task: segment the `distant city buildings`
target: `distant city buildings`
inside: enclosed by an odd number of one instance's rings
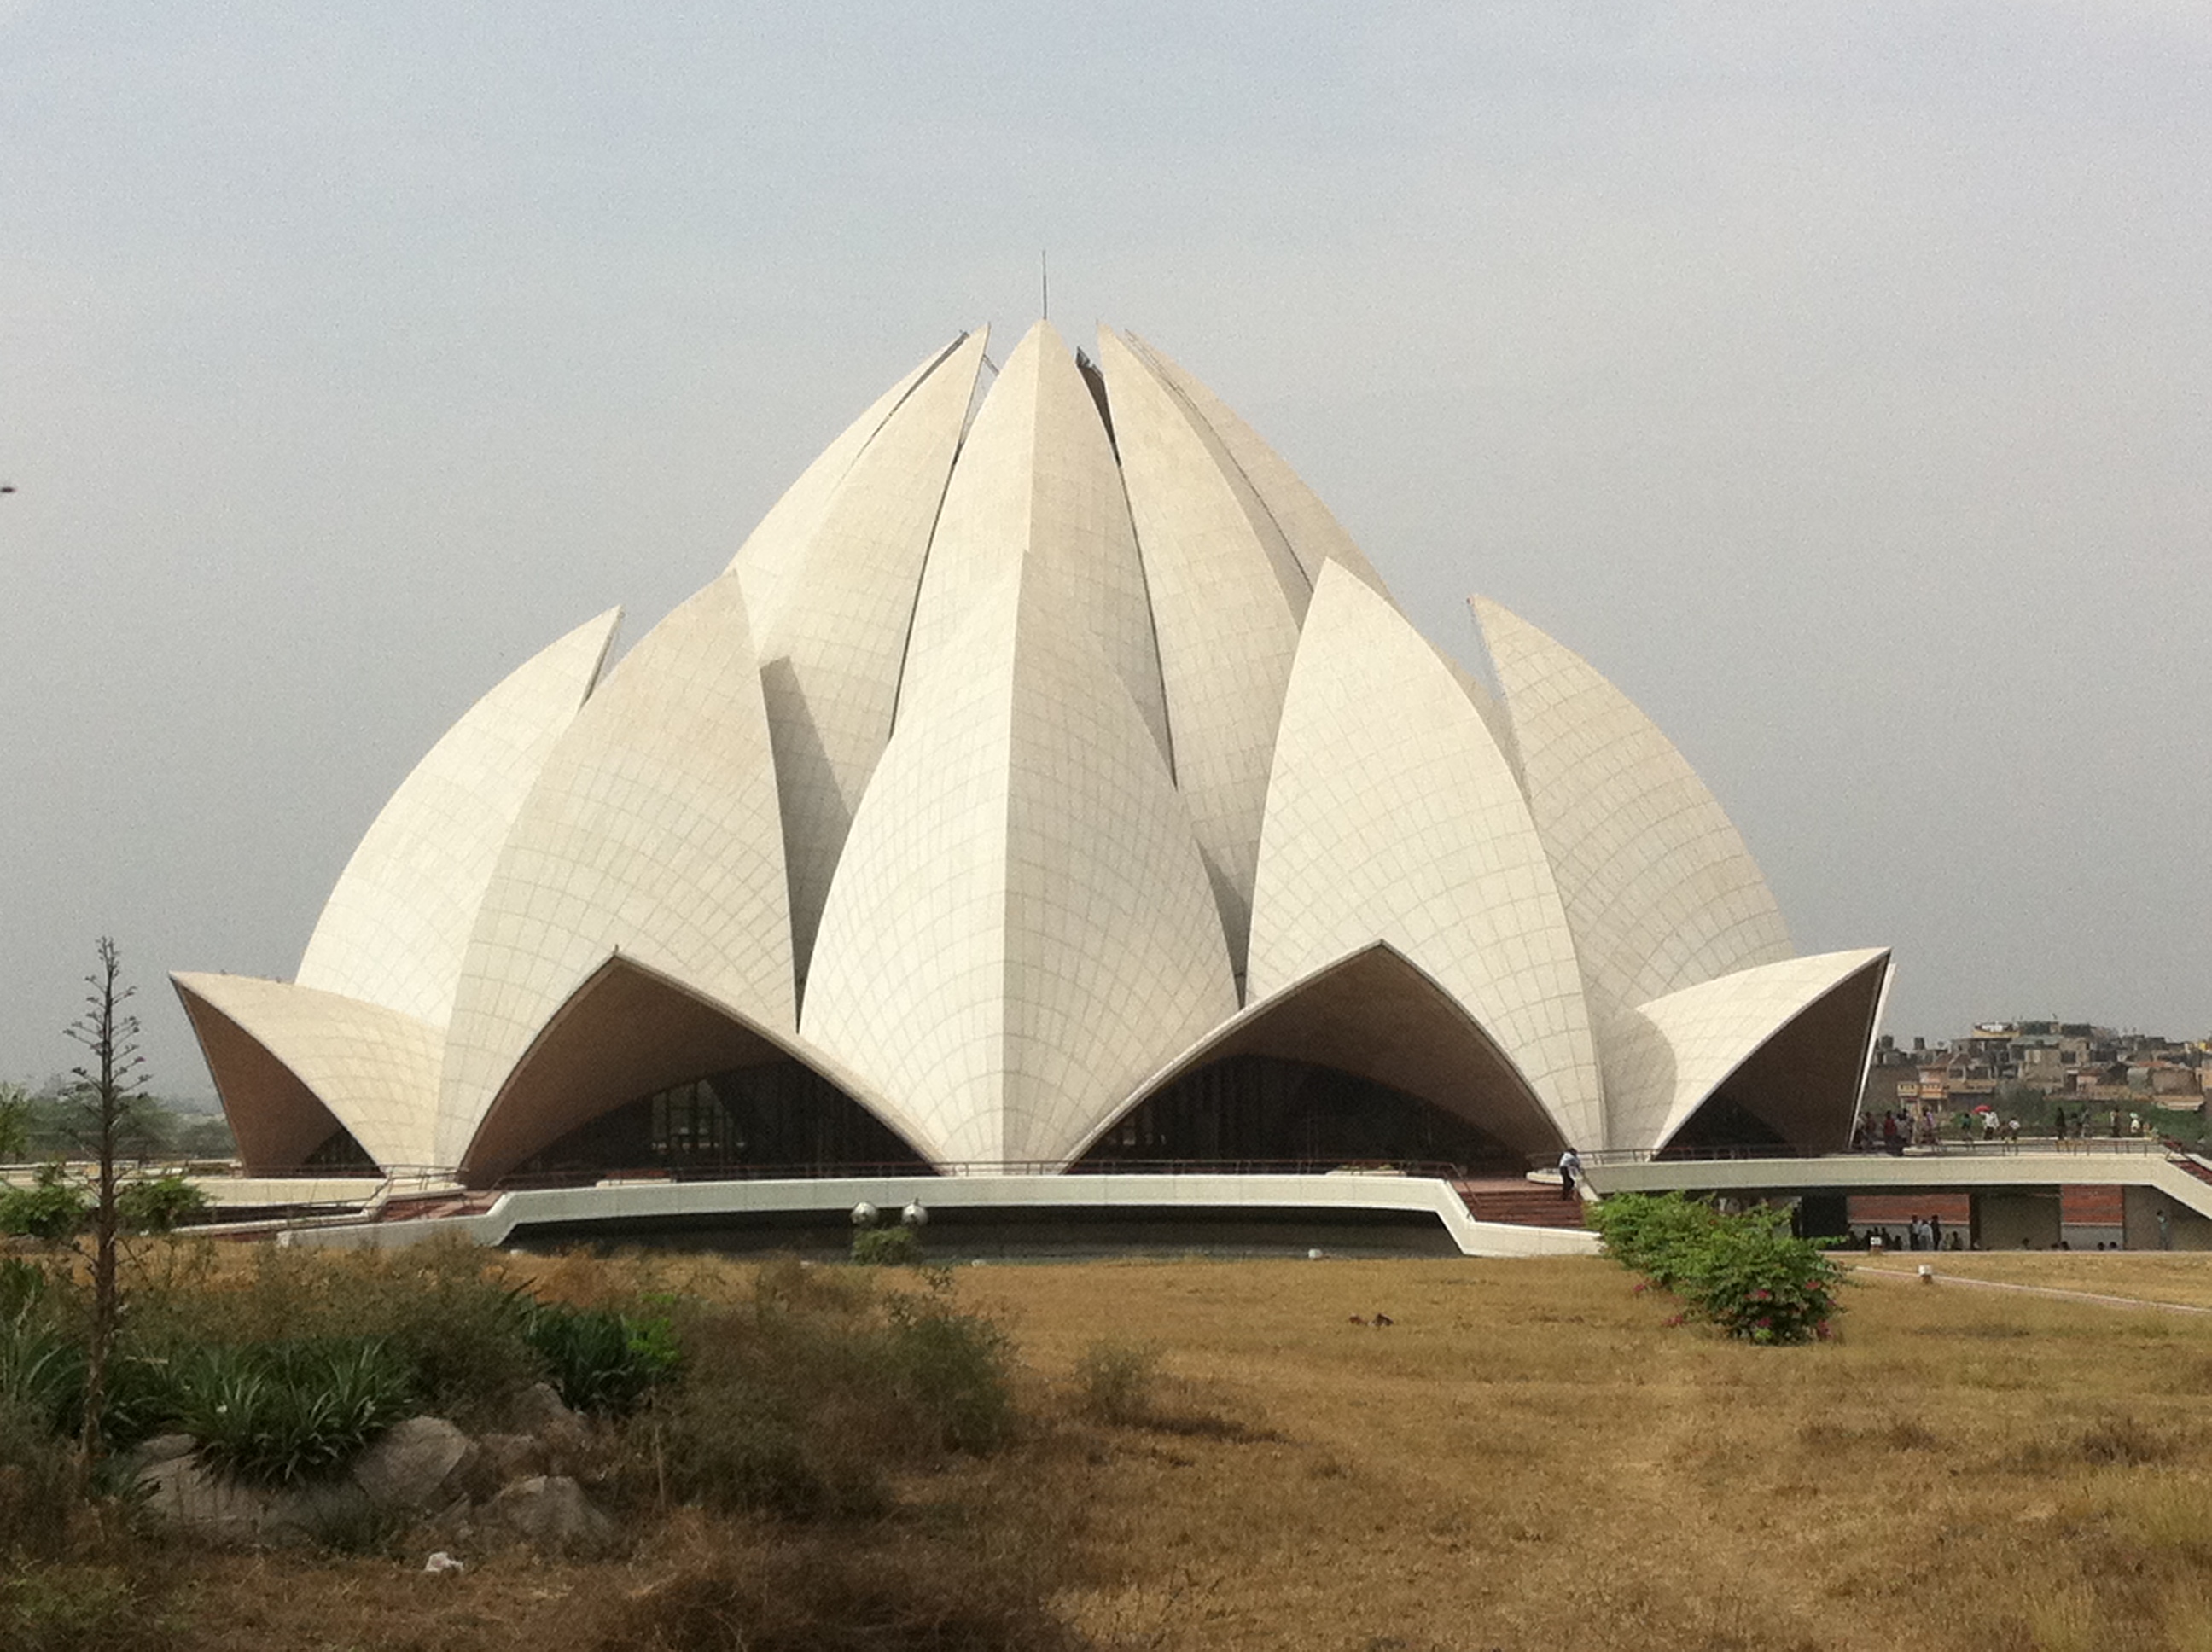
[[[1948,1044],[1915,1036],[1907,1049],[1887,1034],[1877,1041],[1862,1107],[1868,1115],[1927,1103],[1941,1114],[1996,1103],[2001,1092],[2008,1102],[2021,1101],[2028,1090],[2060,1106],[2076,1102],[2089,1108],[2198,1110],[2203,1107],[2207,1069],[2212,1066],[2212,1040],[2182,1041],[2075,1021],[1984,1021]]]

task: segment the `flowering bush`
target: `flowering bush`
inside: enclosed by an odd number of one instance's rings
[[[1760,1344],[1793,1344],[1829,1338],[1843,1272],[1816,1244],[1790,1234],[1788,1212],[1768,1207],[1726,1217],[1707,1205],[1675,1193],[1660,1197],[1626,1194],[1601,1201],[1591,1214],[1608,1254],[1679,1297],[1686,1309],[1668,1324],[1692,1316],[1714,1325],[1729,1335]]]

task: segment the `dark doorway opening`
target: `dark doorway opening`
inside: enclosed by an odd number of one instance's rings
[[[357,1171],[373,1175],[380,1173],[380,1167],[349,1132],[342,1127],[321,1141],[307,1157],[302,1168],[329,1170]]]
[[[1662,1159],[1684,1158],[1733,1149],[1771,1150],[1790,1146],[1785,1136],[1747,1105],[1724,1091],[1711,1098],[1691,1117],[1656,1157]]]
[[[1210,1162],[1304,1168],[1412,1163],[1452,1165],[1470,1171],[1517,1175],[1527,1169],[1526,1158],[1469,1121],[1399,1090],[1328,1066],[1267,1055],[1240,1054],[1190,1072],[1143,1102],[1109,1131],[1073,1167],[1081,1171],[1122,1168],[1146,1163]]]
[[[787,1060],[720,1072],[670,1086],[603,1114],[556,1140],[510,1173],[512,1180],[643,1172],[706,1178],[755,1175],[831,1175],[878,1169],[928,1174],[930,1167],[896,1135],[847,1093],[800,1062]]]

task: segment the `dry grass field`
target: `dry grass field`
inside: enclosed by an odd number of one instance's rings
[[[1151,1341],[1189,1387],[1183,1403],[1247,1424],[1243,1441],[1157,1431],[1115,1441],[1102,1466],[1090,1544],[1122,1582],[1079,1602],[1080,1621],[1099,1631],[1177,1647],[1512,1648],[2212,1649],[2212,1320],[1883,1278],[1851,1291],[1839,1343],[1761,1350],[1662,1325],[1670,1309],[1607,1262],[1560,1261],[1108,1266],[980,1271],[963,1286],[1007,1315],[1032,1366],[1050,1374],[1102,1334]],[[2189,1301],[2212,1301],[2212,1258],[1961,1258],[1958,1272]],[[1395,1322],[1379,1331],[1351,1322],[1381,1309]]]
[[[1940,1649],[1943,1652],[2212,1650],[2212,1318],[1912,1281],[1910,1257],[1849,1292],[1838,1342],[1758,1349],[1665,1324],[1672,1306],[1599,1260],[1096,1263],[962,1268],[959,1300],[1000,1318],[1018,1348],[1030,1442],[908,1492],[952,1544],[1018,1542],[1005,1511],[1069,1553],[1055,1606],[1091,1643],[1105,1649],[1345,1649],[1345,1652],[1712,1649]],[[283,1553],[198,1562],[176,1596],[198,1626],[186,1643],[237,1651],[626,1647],[625,1616],[744,1534],[679,1518],[627,1558],[582,1566],[493,1554],[456,1579],[423,1579],[420,1555],[329,1560]],[[2212,1305],[2212,1256],[2044,1256],[1931,1258],[1948,1273]],[[1085,1354],[1107,1341],[1150,1350],[1160,1372],[1144,1416],[1110,1423],[1083,1413],[1074,1373]],[[611,1264],[605,1271],[726,1292],[743,1285],[743,1265],[666,1258]],[[537,1264],[555,1288],[588,1295],[597,1264]],[[993,1509],[1001,1525],[963,1534],[969,1511]]]

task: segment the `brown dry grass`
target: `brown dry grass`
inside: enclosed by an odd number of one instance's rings
[[[1005,1311],[1034,1369],[1065,1373],[1098,1336],[1146,1341],[1219,1411],[1282,1436],[1241,1443],[1136,1430],[1112,1439],[1099,1467],[1089,1546],[1113,1582],[1069,1602],[1094,1632],[1178,1647],[2067,1649],[2212,1646],[2212,1438],[2197,1420],[2212,1388],[2212,1321],[1886,1281],[1852,1292],[1840,1344],[1760,1351],[1660,1325],[1668,1310],[1607,1263],[1562,1261],[1123,1266],[981,1269],[963,1278],[963,1294]],[[2212,1286],[2212,1259],[2146,1258],[2138,1279],[2106,1258],[2094,1288],[2164,1296]],[[1381,1309],[1396,1322],[1380,1332],[1349,1322]]]
[[[1939,1648],[1949,1652],[2212,1652],[2212,1433],[2198,1419],[2212,1394],[2212,1319],[1884,1279],[1850,1292],[1839,1343],[1764,1351],[1662,1325],[1670,1309],[1607,1262],[1545,1261],[1137,1262],[963,1269],[960,1299],[1002,1315],[1019,1350],[1032,1438],[1012,1455],[908,1490],[917,1540],[901,1565],[1028,1508],[1076,1550],[1057,1604],[1075,1628],[1107,1648],[1436,1649]],[[264,1557],[184,1562],[183,1594],[208,1649],[579,1649],[623,1644],[632,1616],[742,1588],[758,1527],[682,1521],[625,1561],[560,1567],[500,1554],[441,1582],[399,1561]],[[2177,1302],[2212,1302],[2212,1256],[2050,1256],[1936,1258],[1944,1270]],[[743,1265],[666,1257],[606,1265],[575,1259],[521,1264],[562,1295],[586,1301],[648,1272],[657,1285],[738,1297],[752,1272]],[[1156,1350],[1165,1377],[1147,1422],[1109,1426],[1082,1417],[1074,1372],[1102,1339]],[[1381,1309],[1396,1322],[1380,1331],[1350,1322]]]

